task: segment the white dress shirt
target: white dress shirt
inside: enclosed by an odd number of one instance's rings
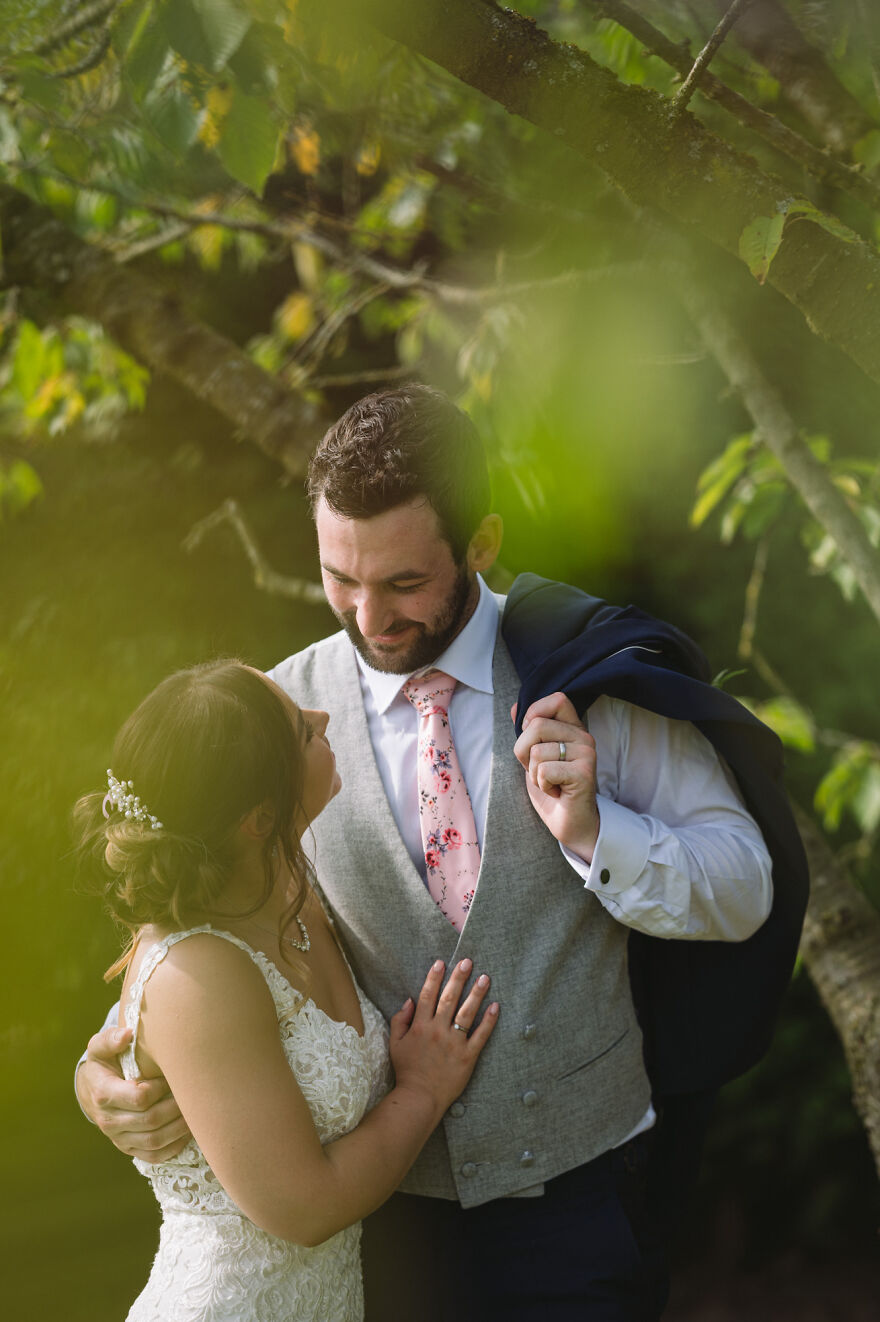
[[[584,884],[618,921],[654,936],[742,940],[757,930],[769,912],[772,899],[771,864],[762,836],[744,806],[732,777],[707,740],[689,721],[671,721],[620,700],[601,697],[589,708],[588,724],[597,746],[597,780],[600,832],[591,865],[564,848],[563,853]],[[502,602],[480,579],[480,600],[468,623],[432,665],[458,680],[449,705],[450,729],[471,799],[481,846],[485,825],[491,767],[493,690],[492,661]],[[375,671],[358,655],[361,687],[372,746],[391,810],[413,862],[424,878],[426,871],[419,822],[417,780],[418,713],[401,692],[408,676]]]

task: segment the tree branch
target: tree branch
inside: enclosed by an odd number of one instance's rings
[[[745,592],[744,615],[737,650],[738,656],[744,660],[752,659],[757,622],[757,612],[764,581],[769,551],[769,537],[765,535],[758,542],[752,569]]]
[[[0,183],[0,221],[6,281],[42,289],[66,307],[99,322],[138,360],[178,381],[197,398],[215,407],[233,426],[294,474],[303,474],[313,446],[331,420],[318,407],[289,390],[253,362],[236,344],[188,314],[173,296],[77,237],[50,212],[13,188]]]
[[[801,944],[804,963],[842,1042],[851,1076],[855,1106],[865,1127],[877,1168],[880,1175],[880,915],[848,877],[811,818],[797,810],[798,826],[807,852],[811,877],[811,890]]]
[[[777,458],[791,483],[818,522],[833,539],[852,569],[858,583],[876,617],[880,622],[880,560],[863,526],[821,464],[800,436],[795,423],[785,408],[779,395],[766,379],[748,347],[730,322],[691,277],[691,273],[678,270],[675,282],[676,292],[698,328],[707,346],[750,414],[762,440]]]
[[[194,525],[184,540],[183,547],[189,554],[197,549],[207,533],[224,523],[228,523],[236,533],[254,572],[254,582],[257,588],[268,593],[314,604],[328,604],[323,587],[319,584],[296,577],[281,575],[269,566],[237,502],[233,499],[227,499],[220,507]]]
[[[702,49],[672,103],[672,116],[676,117],[682,113],[702,80],[715,54],[722,44],[731,28],[745,10],[753,4],[755,0],[734,0],[712,33],[708,41]]]
[[[76,38],[81,33],[92,27],[103,25],[117,7],[119,0],[95,0],[95,2],[80,9],[68,19],[60,23],[33,47],[32,54],[43,55],[51,54]]]
[[[582,51],[556,43],[530,21],[513,12],[470,0],[360,0],[357,13],[384,34],[418,51],[507,108],[552,133],[598,167],[636,203],[658,208],[739,258],[739,238],[754,220],[787,211],[792,201],[790,184],[761,170],[754,161],[708,131],[698,120],[687,114],[670,127],[666,99],[644,87],[626,86]],[[787,226],[781,244],[769,270],[768,281],[802,311],[812,329],[848,353],[874,379],[880,382],[880,328],[875,291],[880,285],[880,255],[837,223],[835,234],[813,221]]]
[[[762,0],[761,4],[751,9],[737,27],[736,36],[739,43],[779,81],[781,93],[829,148],[840,154],[849,154],[854,142],[878,125],[839,80],[820,51],[805,38],[790,15],[777,0]],[[719,8],[726,0],[716,0]]]
[[[346,247],[297,219],[286,221],[234,217],[222,212],[188,211],[162,203],[132,197],[105,184],[79,181],[61,172],[21,163],[17,168],[35,178],[53,179],[76,189],[88,190],[116,198],[125,206],[177,222],[169,231],[168,243],[193,229],[214,226],[233,232],[249,233],[288,244],[293,241],[313,247],[339,267],[355,270],[392,290],[421,290],[452,306],[480,307],[566,286],[602,281],[623,276],[638,276],[646,270],[642,262],[607,264],[591,268],[571,269],[552,276],[527,281],[481,286],[455,285],[427,276],[425,262],[416,263],[412,268],[402,268]],[[120,263],[131,259],[133,249],[127,248],[114,256]],[[144,240],[144,251],[149,251],[158,245],[152,240]],[[138,255],[137,244],[132,255]]]
[[[810,172],[814,177],[847,193],[880,212],[880,187],[857,168],[845,164],[818,148],[773,115],[754,105],[711,73],[706,71],[700,80],[699,91],[731,114],[745,127],[761,136],[770,146]],[[591,7],[634,35],[647,50],[684,77],[692,62],[685,46],[675,43],[623,0],[585,0]]]

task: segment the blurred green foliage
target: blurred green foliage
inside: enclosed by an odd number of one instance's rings
[[[497,506],[506,519],[505,569],[553,575],[670,618],[699,638],[730,691],[745,697],[787,742],[794,794],[816,805],[879,903],[880,717],[876,702],[877,628],[834,544],[802,507],[650,261],[652,227],[577,157],[426,62],[348,22],[328,26],[318,0],[126,0],[65,38],[76,5],[0,0],[0,178],[29,193],[124,265],[129,262],[296,389],[337,414],[364,391],[411,375],[441,385],[470,411],[488,444]],[[70,1091],[72,1064],[112,998],[98,976],[115,955],[115,937],[92,903],[76,895],[66,825],[71,803],[101,780],[115,728],[141,696],[171,668],[227,652],[267,665],[333,627],[329,612],[259,594],[230,530],[215,531],[190,558],[180,548],[187,531],[231,494],[239,501],[269,562],[282,573],[317,575],[302,492],[206,409],[146,373],[94,326],[49,305],[36,290],[7,292],[0,313],[0,683],[6,727],[0,789],[12,819],[0,845],[0,874],[9,922],[0,1035],[7,1205],[17,1212],[3,1231],[23,1272],[5,1290],[12,1317],[58,1316],[57,1291],[70,1321],[119,1317],[145,1277],[156,1218],[140,1178],[78,1117]],[[744,1262],[788,1251],[864,1251],[876,1213],[872,1175],[840,1051],[800,974],[772,1056],[723,1098],[698,1216],[711,1229],[716,1208],[739,1207]],[[819,458],[879,544],[877,389],[808,334],[795,311],[722,261],[712,268],[718,298],[734,312]],[[520,6],[628,81],[671,94],[675,80],[627,34],[574,0]],[[871,100],[870,64],[840,6],[829,5],[825,45],[851,88]],[[782,695],[738,648],[756,549],[764,556],[754,642],[787,689]],[[725,57],[724,76],[765,108],[776,105],[779,86],[743,54]],[[690,4],[653,5],[670,36],[695,38]],[[39,1260],[51,1253],[59,1274],[40,1279]],[[720,111],[699,106],[714,127]]]

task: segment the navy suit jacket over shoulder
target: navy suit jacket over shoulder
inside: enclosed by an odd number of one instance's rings
[[[731,696],[711,686],[708,663],[699,648],[681,631],[630,606],[621,609],[566,585],[528,574],[519,576],[509,591],[501,629],[521,682],[515,731],[520,734],[522,715],[533,701],[557,690],[566,693],[581,716],[599,695],[615,697],[669,718],[691,720],[730,766],[747,807],[762,832],[773,863],[773,907],[764,925],[749,939],[740,943],[664,940],[632,931],[629,945],[630,973],[634,999],[645,1038],[647,1067],[657,1096],[714,1089],[755,1065],[769,1046],[778,1009],[794,965],[808,894],[808,869],[803,847],[783,785],[783,752],[778,737]]]

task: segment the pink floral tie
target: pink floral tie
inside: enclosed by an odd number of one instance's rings
[[[472,806],[452,739],[448,716],[448,705],[456,683],[455,679],[436,669],[406,681],[402,691],[419,713],[418,766],[419,813],[427,869],[428,889],[444,915],[459,932],[463,928],[474,895],[480,864],[480,852]]]

